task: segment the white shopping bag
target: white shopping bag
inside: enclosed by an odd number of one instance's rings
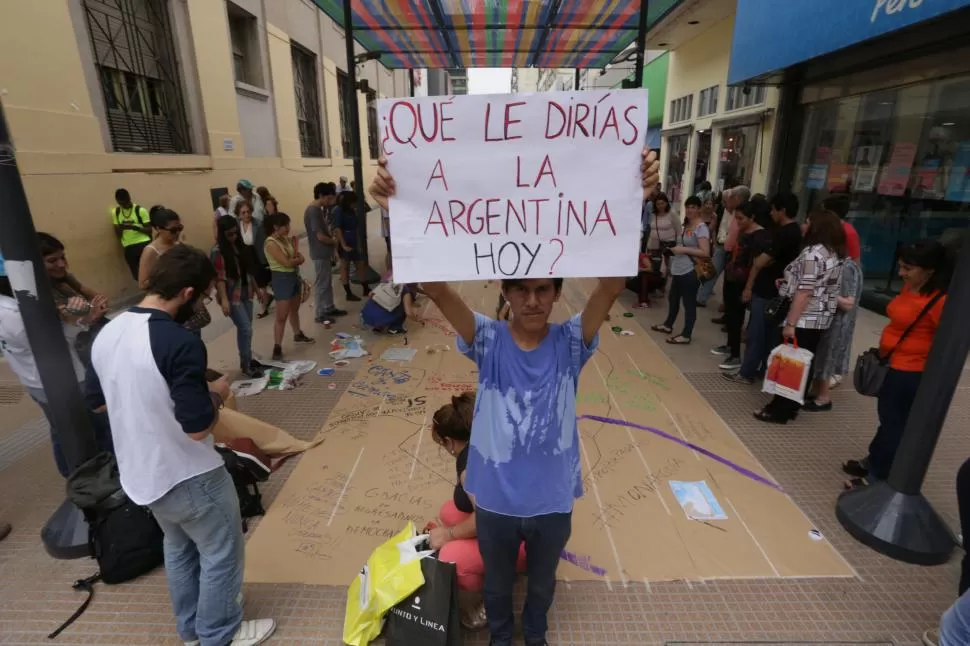
[[[780,396],[796,402],[804,405],[804,398],[810,375],[811,363],[814,355],[811,351],[798,347],[796,342],[790,345],[786,342],[773,349],[768,358],[768,366],[763,386],[763,392]]]

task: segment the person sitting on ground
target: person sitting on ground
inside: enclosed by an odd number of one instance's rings
[[[351,291],[350,282],[350,263],[353,262],[365,296],[369,293],[370,289],[366,281],[368,268],[362,258],[358,249],[358,224],[357,203],[358,199],[356,193],[351,191],[345,191],[338,194],[338,205],[334,212],[334,230],[338,244],[338,253],[340,260],[340,278],[345,290],[345,296],[348,301],[358,301],[362,300]]]
[[[420,321],[414,309],[414,297],[417,286],[410,284],[394,284],[392,276],[388,274],[382,282],[375,287],[361,311],[360,319],[363,326],[377,332],[385,331],[391,335],[402,334],[408,332],[404,326],[406,320]]]
[[[695,196],[689,196],[685,202],[686,225],[679,237],[678,245],[664,249],[668,271],[671,275],[671,284],[668,295],[669,306],[667,318],[662,324],[652,326],[651,329],[671,335],[682,303],[684,308],[685,316],[684,325],[680,334],[667,337],[667,343],[685,345],[690,343],[696,319],[697,295],[700,284],[695,268],[697,260],[710,258],[711,249],[709,229],[701,220],[701,201]]]
[[[245,547],[239,503],[233,481],[215,448],[211,434],[230,388],[225,376],[211,383],[206,382],[207,354],[203,340],[182,327],[203,304],[202,296],[212,290],[216,270],[204,252],[180,244],[159,259],[140,303],[113,319],[95,340],[86,387],[89,407],[108,407],[122,488],[132,503],[148,507],[163,531],[166,574],[180,638],[184,643],[205,646],[254,646],[267,640],[276,628],[273,619],[243,620],[242,585]]]
[[[852,478],[846,487],[866,486],[871,480],[884,480],[888,477],[911,411],[945,304],[953,267],[952,259],[945,246],[935,240],[921,240],[900,249],[898,272],[903,282],[903,289],[888,305],[886,311],[889,320],[880,337],[879,352],[882,357],[889,356],[889,369],[879,393],[877,407],[879,426],[869,446],[867,457],[861,460],[850,460],[843,464],[842,470]]]
[[[53,455],[56,467],[62,477],[68,477],[75,465],[70,465],[62,450],[60,438],[62,431],[55,423],[38,369],[15,294],[5,271],[2,259],[0,259],[0,348],[10,367],[31,398],[40,408],[48,422]],[[76,338],[87,326],[101,318],[106,310],[106,300],[96,300],[93,304],[79,294],[60,301],[57,306],[62,319],[62,328],[69,350],[80,391],[84,393],[85,369],[75,347]],[[113,453],[113,448],[108,420],[105,413],[88,410],[88,419],[94,431],[98,451]],[[46,234],[38,234],[47,237],[53,237]]]
[[[277,306],[274,324],[274,344],[272,357],[274,361],[283,361],[282,342],[286,324],[288,319],[294,335],[294,342],[298,344],[313,344],[314,340],[303,333],[300,321],[299,310],[302,303],[302,282],[297,269],[305,262],[304,256],[294,249],[290,236],[290,217],[284,213],[278,213],[267,217],[265,221],[266,231],[268,235],[264,244],[265,253],[272,273],[271,283],[274,294],[277,300]]]
[[[256,285],[253,276],[253,267],[244,251],[239,235],[239,222],[231,216],[224,216],[218,221],[219,235],[216,245],[212,248],[210,257],[216,270],[217,299],[224,315],[232,320],[237,332],[237,346],[241,371],[247,378],[258,378],[263,374],[259,364],[253,358],[252,348],[253,324],[253,297],[259,295],[260,300],[265,300]]]
[[[462,624],[471,631],[484,627],[486,620],[486,611],[480,595],[484,585],[485,568],[477,540],[475,508],[464,487],[475,403],[475,393],[465,392],[437,410],[432,418],[431,433],[432,440],[456,459],[457,480],[452,498],[442,505],[438,517],[433,523],[429,523],[431,548],[439,550],[439,560],[456,564],[459,589],[466,593],[467,602],[463,603]],[[525,546],[523,542],[519,549],[516,571],[522,572],[526,570]]]
[[[139,287],[145,290],[150,275],[159,258],[179,243],[184,227],[181,222],[179,214],[172,210],[160,205],[151,207],[150,214],[151,223],[154,233],[154,239],[144,250],[141,256],[138,274]]]
[[[526,547],[528,583],[522,629],[527,646],[547,644],[548,614],[556,588],[556,570],[570,534],[574,500],[582,495],[576,399],[580,373],[598,346],[599,332],[617,298],[625,288],[626,278],[601,278],[581,312],[563,323],[549,323],[554,306],[562,294],[562,278],[504,279],[501,287],[512,308],[511,322],[497,321],[472,311],[456,290],[447,283],[426,283],[421,286],[456,331],[459,351],[476,363],[479,383],[464,486],[475,507],[476,532],[485,570],[483,593],[492,646],[511,646],[514,626],[513,595],[518,552],[523,539]],[[382,157],[370,192],[381,207],[388,208],[388,198],[395,193],[395,183]],[[658,166],[655,153],[644,150],[640,171],[645,195],[658,182]]]

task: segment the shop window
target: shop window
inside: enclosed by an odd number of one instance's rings
[[[262,69],[259,52],[257,18],[232,3],[227,2],[227,11],[235,81],[258,87],[264,87]]]
[[[727,87],[727,93],[725,105],[725,111],[729,111],[742,109],[763,104],[766,98],[766,88],[762,86],[738,85],[732,85]]]
[[[750,187],[752,182],[754,166],[756,162],[759,133],[761,128],[760,124],[725,128],[721,132],[721,146],[719,154],[718,188],[721,190],[742,185]]]
[[[963,235],[970,224],[970,116],[970,75],[812,103],[806,106],[805,123],[792,185],[803,206],[803,214],[819,207],[824,199],[833,194],[847,194],[851,208],[847,217],[860,236],[867,303],[886,302],[901,289],[897,263],[899,248],[923,237],[949,242]]]
[[[373,90],[368,90],[366,94],[367,106],[368,140],[370,159],[378,159],[379,155],[379,132],[377,104],[377,93]]]
[[[693,95],[692,94],[670,101],[670,123],[675,123],[691,119],[692,111]]]
[[[319,99],[316,56],[311,52],[291,42],[291,52],[297,119],[301,153],[302,157],[324,157],[324,147],[320,103]]]
[[[700,189],[701,184],[709,180],[708,175],[708,171],[711,154],[711,145],[712,141],[711,130],[705,131],[698,131],[695,158],[695,166],[693,180],[693,194],[697,194]]]
[[[351,110],[355,110],[357,107],[355,103],[350,103],[350,99],[357,93],[351,91],[348,87],[348,76],[340,70],[337,71],[338,87],[338,94],[339,114],[341,130],[341,136],[343,155],[344,159],[351,159],[353,155],[351,136],[352,131],[351,118]]]
[[[685,197],[684,192],[684,177],[687,165],[687,153],[689,138],[688,134],[667,137],[665,144],[669,155],[666,174],[662,183],[664,192],[668,195],[672,208],[679,209]]]
[[[699,92],[698,113],[698,117],[701,117],[717,113],[719,85],[714,85]]]
[[[83,8],[105,107],[108,130],[114,151],[146,153],[192,153],[168,3],[163,0],[83,0]]]

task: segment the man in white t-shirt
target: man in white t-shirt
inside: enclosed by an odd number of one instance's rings
[[[93,407],[106,405],[110,417],[122,489],[135,504],[149,507],[164,532],[164,551],[167,579],[180,638],[189,646],[254,646],[268,639],[276,628],[273,619],[243,620],[242,587],[244,544],[238,496],[222,458],[215,450],[211,433],[229,389],[224,377],[210,385],[206,381],[207,351],[202,339],[182,326],[203,304],[201,297],[210,291],[217,274],[207,254],[186,245],[178,245],[159,258],[142,301],[104,326],[94,344],[87,386],[88,404]]]

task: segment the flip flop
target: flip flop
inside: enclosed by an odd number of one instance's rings
[[[672,329],[662,324],[658,324],[651,326],[651,330],[668,334],[672,333]]]
[[[674,345],[686,345],[690,344],[691,340],[683,335],[677,335],[666,339],[666,343]]]

